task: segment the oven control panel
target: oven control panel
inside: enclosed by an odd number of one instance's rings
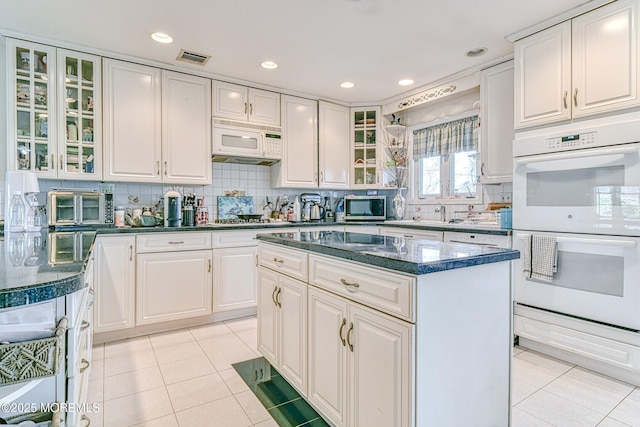
[[[553,150],[558,149],[570,149],[575,148],[586,147],[594,145],[597,141],[596,132],[588,132],[579,134],[578,134],[552,138],[547,138],[548,148]]]

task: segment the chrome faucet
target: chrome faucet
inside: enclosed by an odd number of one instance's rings
[[[435,208],[435,212],[440,213],[440,218],[442,222],[446,222],[446,206],[439,202],[437,202],[438,206],[438,207]]]

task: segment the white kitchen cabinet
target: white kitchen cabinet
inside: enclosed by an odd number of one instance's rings
[[[130,328],[135,325],[135,236],[131,235],[121,236],[98,236],[94,245],[95,261],[95,286],[94,333]]]
[[[410,426],[414,418],[411,413],[413,330],[412,325],[311,286],[309,292],[309,385],[308,398],[335,426]]]
[[[515,125],[517,129],[618,110],[637,106],[640,102],[638,95],[638,6],[635,0],[626,0],[612,3],[515,42],[514,48],[515,58]]]
[[[104,181],[128,181],[158,183],[162,182],[161,166],[162,156],[162,147],[161,69],[105,58],[103,62],[104,114]]]
[[[257,298],[256,292],[257,282],[257,244],[253,246],[220,248],[213,250],[214,269],[213,280],[213,311],[218,312],[250,307],[255,307]]]
[[[378,188],[382,188],[381,171],[381,161],[383,152],[379,138],[380,134],[378,130],[379,122],[382,117],[381,112],[379,107],[372,107],[368,108],[351,108],[351,154],[350,158],[351,164],[351,188],[355,189]]]
[[[136,324],[141,325],[206,315],[211,314],[212,310],[212,257],[211,250],[167,252],[137,254],[136,292]]]
[[[509,61],[481,71],[480,91],[481,101],[481,118],[482,122],[480,143],[481,147],[481,169],[480,182],[490,184],[508,182],[512,181],[513,160],[512,147],[515,133],[514,128],[514,80],[513,61]]]
[[[443,232],[439,231],[423,229],[406,228],[394,227],[386,227],[382,226],[380,229],[380,233],[381,235],[397,237],[412,238],[426,239],[430,240],[443,241]]]
[[[318,154],[319,166],[319,181],[318,185],[320,188],[343,189],[349,188],[350,152],[350,112],[349,108],[320,100],[318,104],[319,110],[318,120],[319,132]]]
[[[283,142],[283,159],[271,167],[271,178],[273,187],[285,187],[300,188],[317,187],[318,181],[318,139],[317,118],[318,110],[316,101],[285,95],[281,98]]]
[[[195,184],[211,184],[212,167],[211,158],[211,80],[181,73],[170,72],[162,70],[162,141],[163,181],[168,183]]]
[[[104,180],[203,185],[211,182],[210,80],[162,70],[156,68],[108,59],[103,61],[104,89],[105,144],[104,155]]]
[[[307,284],[283,275],[263,267],[258,267],[258,316],[262,319],[258,326],[258,348],[265,357],[301,394],[306,395],[307,375]]]
[[[514,44],[515,68],[515,128],[521,128],[564,120],[571,118],[571,102],[570,98],[571,84],[571,23],[568,21],[518,41]]]
[[[19,40],[7,39],[7,57],[8,93],[14,93],[8,98],[9,130],[9,170],[28,170],[36,172],[39,177],[80,180],[102,180],[101,107],[101,92],[100,57]]]
[[[213,116],[215,117],[275,126],[280,126],[280,95],[281,94],[219,81],[213,81]]]

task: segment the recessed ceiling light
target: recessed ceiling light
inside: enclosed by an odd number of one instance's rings
[[[151,38],[157,42],[161,43],[166,44],[172,43],[174,41],[172,37],[170,35],[163,33],[159,32],[155,32],[151,34]]]
[[[398,84],[403,86],[412,85],[414,82],[414,80],[410,79],[403,79],[398,81]]]
[[[340,82],[340,87],[345,88],[352,88],[356,85],[355,84],[351,82],[346,81],[341,83]]]
[[[466,55],[469,57],[473,57],[480,56],[486,53],[488,49],[484,47],[477,47],[479,48],[474,48],[466,52]]]
[[[274,69],[278,68],[278,64],[272,61],[265,61],[261,63],[261,66],[266,69]]]

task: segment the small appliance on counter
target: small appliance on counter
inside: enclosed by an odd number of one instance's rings
[[[115,215],[113,199],[113,193],[105,193],[90,189],[80,189],[76,188],[68,189],[55,188],[48,192],[47,197],[47,205],[48,223],[50,227],[78,226],[89,225],[93,226],[104,225],[113,225]]]
[[[344,197],[344,215],[346,221],[382,221],[386,219],[386,197],[377,195],[369,196],[362,196],[348,195]]]
[[[181,224],[182,214],[182,210],[181,201],[182,197],[181,194],[175,191],[167,191],[164,196],[164,227],[179,227]]]
[[[300,199],[303,205],[302,210],[302,221],[319,221],[324,219],[325,208],[321,206],[323,199],[321,195],[316,193],[301,193]]]

